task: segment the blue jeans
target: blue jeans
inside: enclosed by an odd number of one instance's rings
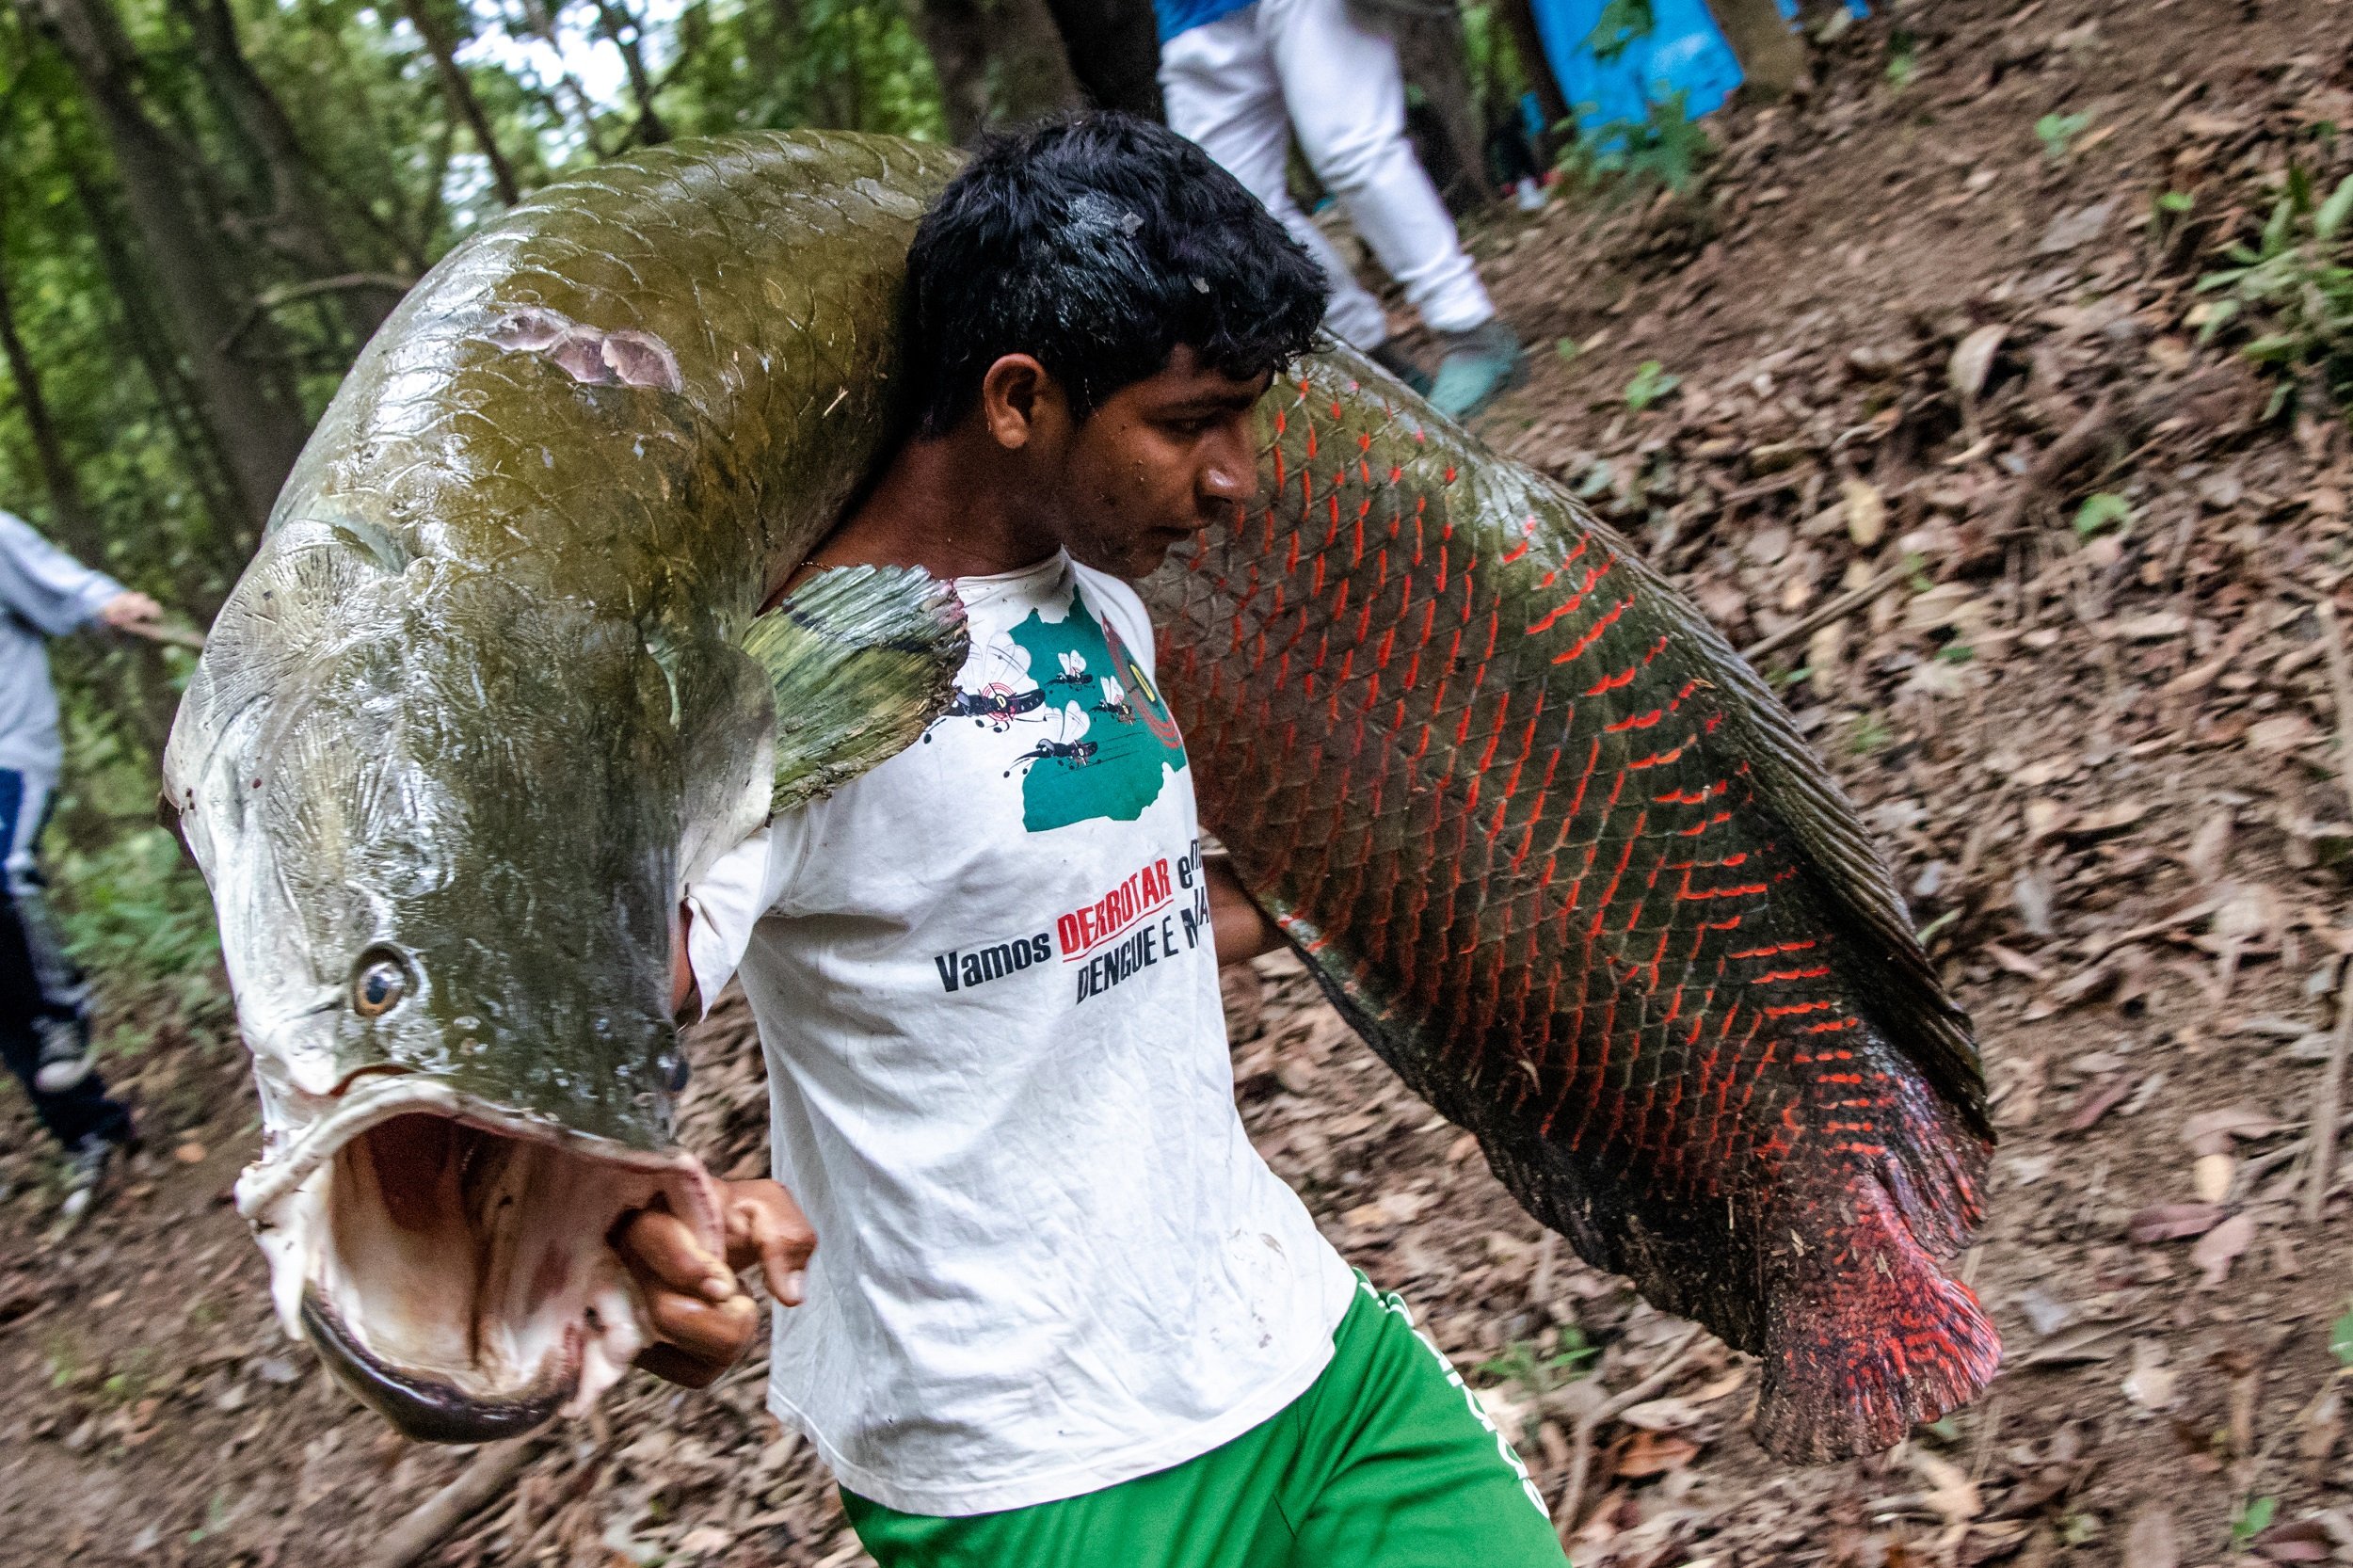
[[[36,1019],[77,1017],[88,990],[50,923],[31,850],[47,810],[50,779],[16,770],[0,771],[0,1057],[23,1084],[42,1125],[69,1150],[92,1135],[117,1144],[128,1141],[132,1128],[128,1109],[106,1096],[103,1080],[94,1071],[72,1090],[49,1095],[33,1087],[40,1049]]]

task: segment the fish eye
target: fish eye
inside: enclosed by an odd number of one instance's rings
[[[381,1016],[397,1005],[410,988],[408,968],[399,955],[380,947],[361,954],[352,982],[352,1000],[355,1010],[362,1016],[372,1018]]]

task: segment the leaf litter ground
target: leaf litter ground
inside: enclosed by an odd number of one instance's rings
[[[1577,1493],[1565,1527],[1581,1565],[2188,1563],[2353,1560],[2339,1375],[2353,1354],[2350,1194],[2336,1170],[2319,1221],[2307,1221],[2315,1097],[2334,1035],[2353,844],[2320,602],[2347,578],[2353,440],[2317,385],[2250,369],[2196,286],[2233,240],[2255,246],[2293,161],[2324,194],[2353,168],[2353,27],[2341,0],[1945,3],[1838,28],[1805,103],[1711,121],[1720,153],[1691,192],[1579,201],[1485,228],[1477,244],[1505,309],[1535,347],[1528,382],[1481,422],[1489,440],[1582,490],[1763,660],[1886,841],[1939,964],[1978,1021],[2003,1136],[1983,1242],[1961,1265],[2004,1329],[2009,1360],[1987,1399],[1884,1457],[1808,1472],[1775,1465],[1744,1434],[1753,1369],[1548,1241],[1490,1179],[1469,1142],[1410,1098],[1283,959],[1228,985],[1239,1090],[1252,1134],[1352,1260],[1406,1296],[1555,1498]],[[400,1442],[342,1395],[267,1321],[262,1264],[226,1199],[256,1128],[242,1060],[182,1044],[125,1062],[152,1142],[109,1209],[75,1235],[51,1238],[48,1157],[13,1100],[0,1140],[0,1563],[357,1564],[465,1458]],[[555,1433],[502,1496],[421,1560],[451,1564],[848,1564],[864,1561],[812,1458],[762,1412],[757,1363],[702,1395],[633,1380],[593,1422]],[[686,1133],[724,1171],[761,1169],[765,1100],[739,1001],[698,1032]]]

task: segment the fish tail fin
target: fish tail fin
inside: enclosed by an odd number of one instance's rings
[[[1769,1293],[1774,1320],[1767,1324],[1763,1383],[1753,1432],[1777,1456],[1814,1464],[1888,1448],[1923,1422],[1932,1421],[1975,1398],[1993,1378],[2002,1357],[1999,1336],[1971,1289],[1943,1272],[1881,1180],[1865,1176],[1830,1207],[1851,1208],[1852,1223],[1775,1260],[1787,1273],[1786,1288]],[[1820,1234],[1819,1216],[1808,1230]]]

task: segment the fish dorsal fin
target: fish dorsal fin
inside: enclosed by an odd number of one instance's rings
[[[919,568],[862,566],[826,569],[810,578],[778,606],[756,618],[741,639],[744,650],[764,671],[776,702],[776,738],[772,810],[784,811],[822,797],[913,744],[950,702],[969,647],[964,608],[952,586]]]

